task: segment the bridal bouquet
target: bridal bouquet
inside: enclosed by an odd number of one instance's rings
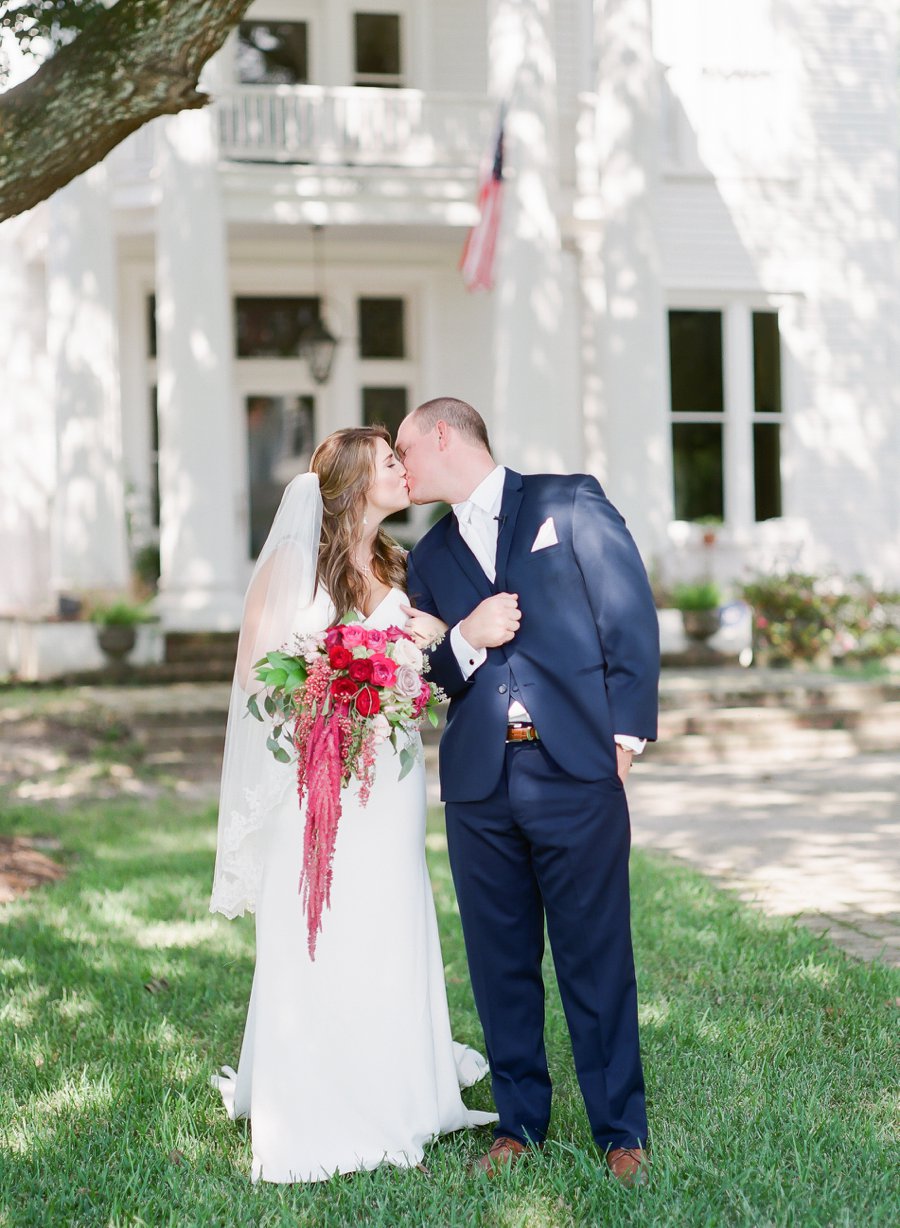
[[[341,791],[352,780],[358,781],[360,805],[366,805],[373,781],[377,747],[389,740],[398,754],[401,780],[411,770],[417,755],[410,738],[425,718],[436,727],[438,705],[445,697],[438,687],[426,680],[427,659],[408,634],[399,628],[367,629],[359,621],[344,621],[316,634],[295,637],[294,652],[270,651],[254,667],[262,689],[246,701],[252,717],[273,724],[266,745],[278,762],[296,764],[298,799],[308,802],[299,890],[307,916],[309,957],[314,960],[317,935],[321,931],[323,911],[329,907],[333,857],[341,811]]]

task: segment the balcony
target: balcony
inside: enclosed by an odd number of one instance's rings
[[[226,161],[301,164],[325,167],[376,167],[461,170],[475,171],[489,144],[496,113],[495,105],[484,96],[428,94],[418,90],[350,87],[286,86],[241,86],[219,97],[215,102],[221,155]]]

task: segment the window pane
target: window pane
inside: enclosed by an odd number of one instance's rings
[[[401,72],[400,27],[400,16],[395,14],[357,12],[355,16],[355,68],[357,75],[399,76]]]
[[[307,471],[314,446],[314,398],[310,396],[278,396],[253,394],[246,398],[246,414],[248,453],[249,521],[249,545],[251,557],[256,558],[267,536],[287,483],[299,473]]]
[[[363,421],[365,425],[382,425],[386,427],[394,440],[407,411],[408,396],[406,387],[367,387],[362,389]],[[387,518],[387,523],[407,523],[409,519],[408,508]]]
[[[401,359],[405,357],[404,301],[400,298],[360,298],[359,303],[359,349],[361,358],[392,359]]]
[[[755,423],[753,428],[754,454],[755,520],[760,521],[780,517],[782,512],[780,457],[780,424],[774,423]]]
[[[671,400],[673,412],[722,412],[724,408],[722,343],[722,317],[719,311],[669,311],[669,336]]]
[[[319,300],[314,297],[298,298],[240,297],[235,300],[236,316],[237,357],[298,357],[301,336],[319,317]]]
[[[780,345],[777,312],[753,312],[754,408],[757,413],[780,413],[782,408],[781,394]]]
[[[676,518],[680,520],[696,520],[706,517],[724,518],[723,487],[722,426],[717,423],[689,424],[675,423],[673,427],[673,458]]]
[[[149,391],[150,431],[150,510],[151,524],[158,529],[160,522],[159,446],[158,390],[154,384]]]
[[[308,51],[308,28],[306,22],[242,22],[239,27],[236,59],[238,79],[242,84],[295,84],[309,82]]]

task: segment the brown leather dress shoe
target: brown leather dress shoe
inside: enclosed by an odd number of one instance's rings
[[[631,1148],[613,1148],[607,1151],[605,1157],[611,1175],[623,1185],[629,1186],[646,1184],[649,1179],[649,1169],[650,1161],[648,1153],[640,1147]]]
[[[488,1152],[477,1159],[470,1167],[470,1173],[474,1176],[483,1173],[490,1179],[496,1176],[501,1168],[509,1167],[516,1163],[527,1149],[522,1143],[511,1137],[501,1136],[496,1138]]]

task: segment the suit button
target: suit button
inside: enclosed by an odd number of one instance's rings
[[[498,692],[501,694],[505,694],[507,691],[507,686],[504,684],[500,684],[498,687]]]

